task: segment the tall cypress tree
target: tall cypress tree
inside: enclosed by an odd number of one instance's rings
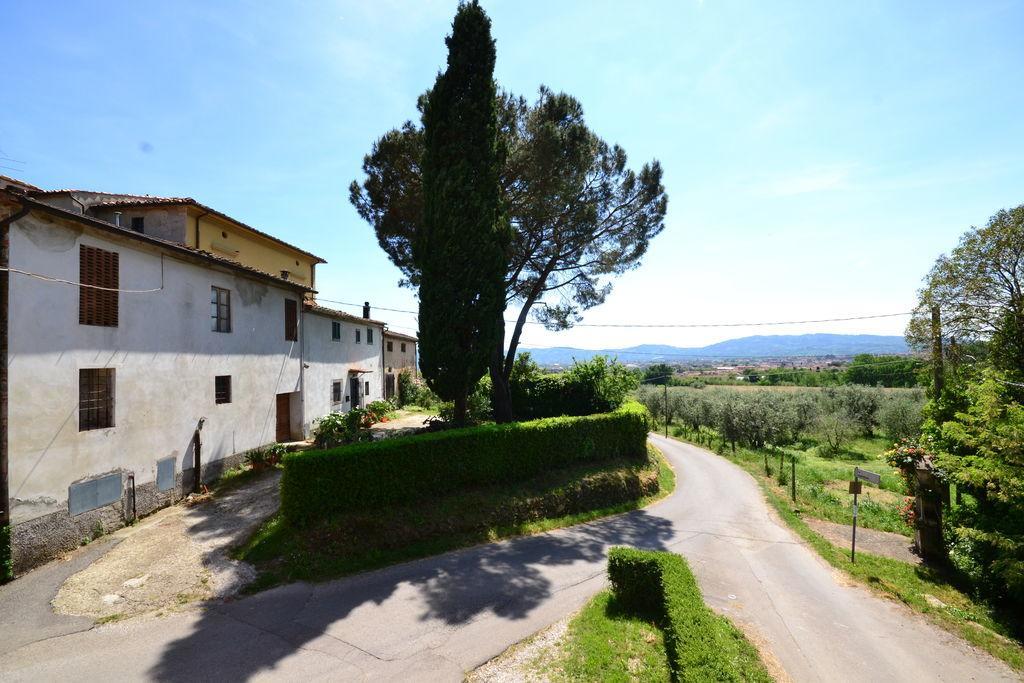
[[[491,354],[501,340],[505,293],[504,281],[512,232],[501,210],[499,182],[500,160],[497,139],[496,89],[493,78],[495,47],[490,31],[490,20],[476,0],[459,5],[448,44],[447,70],[439,75],[422,112],[425,148],[422,163],[424,225],[413,244],[413,257],[421,272],[419,324],[421,369],[428,385],[443,399],[453,401],[455,424],[465,423],[468,394],[487,370]]]

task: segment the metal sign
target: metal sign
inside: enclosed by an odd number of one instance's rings
[[[866,481],[877,486],[880,485],[881,475],[855,467],[854,472],[854,479]]]
[[[860,494],[862,491],[862,482],[854,480],[849,482],[849,494]]]

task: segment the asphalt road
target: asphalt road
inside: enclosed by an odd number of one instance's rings
[[[679,480],[675,494],[648,509],[550,533],[467,549],[320,585],[295,584],[229,603],[214,602],[197,611],[163,617],[141,618],[30,642],[0,656],[0,680],[238,680],[251,678],[357,680],[460,680],[463,674],[523,638],[575,610],[605,585],[604,560],[609,546],[628,545],[681,552],[692,564],[709,604],[734,618],[771,650],[786,673],[796,681],[915,681],[1018,680],[1006,666],[918,617],[904,607],[847,584],[772,516],[752,478],[728,461],[697,448],[653,437],[676,469]]]

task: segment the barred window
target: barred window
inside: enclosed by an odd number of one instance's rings
[[[79,282],[83,285],[79,289],[79,324],[86,325],[118,327],[118,299],[119,275],[119,253],[85,245],[80,245],[80,267]]]
[[[79,430],[84,431],[114,427],[114,369],[107,368],[79,369]]]
[[[230,291],[215,286],[211,288],[211,310],[212,330],[216,332],[228,333],[231,332],[230,297]]]
[[[231,403],[232,399],[232,389],[231,376],[215,376],[215,403],[220,404]]]
[[[342,396],[343,384],[341,380],[334,380],[332,383],[332,403],[336,404],[340,404],[342,401]]]

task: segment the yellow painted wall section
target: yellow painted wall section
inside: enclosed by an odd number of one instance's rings
[[[309,257],[249,231],[219,217],[210,215],[199,217],[199,243],[196,245],[196,218],[201,213],[190,208],[186,229],[188,244],[222,257],[226,257],[276,276],[281,276],[282,271],[289,271],[289,279],[308,286],[313,286],[313,274],[314,261]]]

